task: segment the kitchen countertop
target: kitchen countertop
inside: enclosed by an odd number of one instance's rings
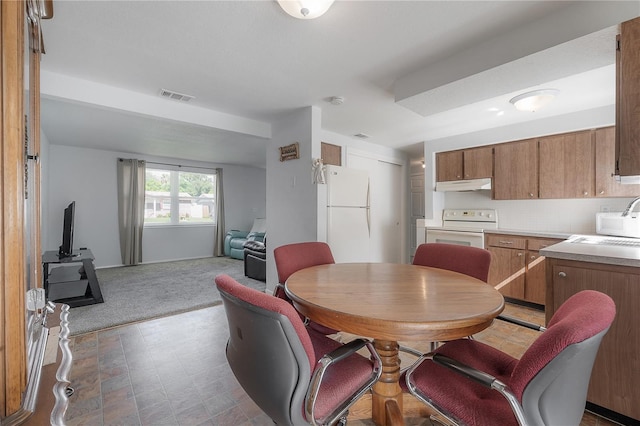
[[[486,234],[501,234],[514,235],[534,237],[545,238],[566,239],[574,235],[570,233],[566,233],[551,231],[535,231],[523,230],[505,229],[499,228],[501,229],[485,229],[484,232]]]
[[[608,236],[604,235],[572,235],[569,239],[554,245],[541,249],[540,254],[548,258],[554,258],[587,262],[625,266],[640,267],[640,239]]]

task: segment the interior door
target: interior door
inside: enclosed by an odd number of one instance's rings
[[[382,161],[378,161],[378,170],[376,180],[378,189],[377,196],[372,204],[372,208],[376,211],[376,220],[375,225],[379,227],[378,238],[376,244],[380,257],[373,261],[396,263],[402,263],[402,253],[401,246],[403,231],[401,216],[402,212],[402,179],[401,172],[402,168],[398,165]]]
[[[411,261],[419,243],[418,238],[417,219],[425,219],[425,202],[424,179],[424,169],[420,169],[420,171],[411,174],[410,181],[410,197],[409,201],[410,205],[410,261]],[[422,233],[421,238],[423,243],[425,236],[424,230],[421,227]]]

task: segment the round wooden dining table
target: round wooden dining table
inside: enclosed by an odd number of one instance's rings
[[[463,274],[441,269],[407,264],[375,263],[344,263],[316,266],[300,270],[291,275],[285,285],[286,292],[299,312],[316,322],[334,329],[373,339],[375,347],[382,360],[382,376],[372,389],[372,418],[376,425],[387,425],[387,410],[397,410],[402,413],[402,391],[399,384],[400,372],[399,341],[442,342],[470,336],[488,327],[504,308],[504,297],[491,286],[482,281]]]

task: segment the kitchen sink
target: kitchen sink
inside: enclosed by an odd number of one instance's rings
[[[601,245],[612,246],[635,247],[640,248],[640,240],[635,240],[627,238],[622,238],[594,236],[582,236],[570,239],[569,242],[579,244],[586,244]]]
[[[638,218],[636,213],[623,217],[621,212],[610,212],[608,213],[598,213],[596,216],[596,234],[628,237],[635,238],[640,238],[640,218]]]

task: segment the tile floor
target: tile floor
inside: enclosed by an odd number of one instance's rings
[[[210,308],[78,336],[72,339],[73,359],[71,378],[75,393],[71,398],[66,417],[68,426],[132,425],[213,425],[228,426],[273,425],[272,421],[248,398],[233,376],[227,364],[224,352],[228,333],[224,309],[222,305]],[[537,333],[497,321],[493,326],[475,336],[481,340],[519,357]],[[505,313],[542,324],[545,317],[542,312],[508,304]],[[605,426],[613,423],[586,412],[580,426]],[[369,419],[349,419],[350,426],[368,426],[373,424]],[[426,419],[408,419],[409,425],[431,425]]]

